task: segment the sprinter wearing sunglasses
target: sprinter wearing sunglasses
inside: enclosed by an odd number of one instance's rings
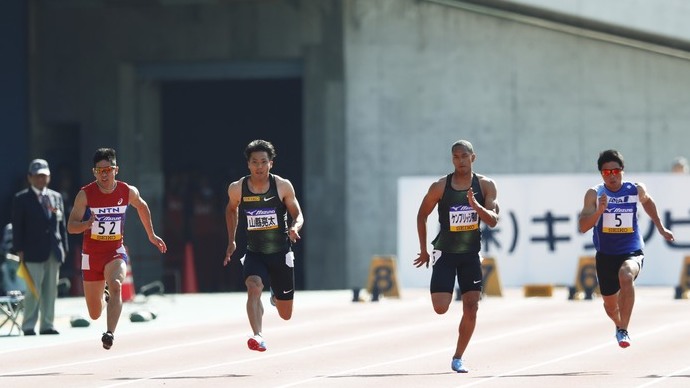
[[[81,188],[75,199],[74,205],[69,218],[67,227],[70,234],[83,234],[82,254],[81,261],[84,294],[90,317],[95,320],[101,316],[102,310],[106,308],[107,328],[101,339],[104,348],[109,349],[113,344],[115,331],[122,309],[122,299],[121,288],[127,272],[128,255],[123,244],[124,226],[126,210],[129,204],[135,208],[151,243],[162,253],[166,253],[167,247],[163,240],[155,234],[149,207],[140,195],[136,187],[115,179],[119,169],[116,163],[116,151],[111,148],[100,148],[94,154],[92,172],[96,180]]]
[[[660,234],[668,241],[674,241],[673,233],[664,226],[659,216],[655,202],[649,194],[644,184],[624,181],[624,163],[622,154],[615,150],[605,150],[600,153],[597,164],[604,182],[589,189],[585,194],[584,205],[579,218],[579,229],[582,234],[593,228],[593,240],[596,251],[596,266],[598,281],[606,313],[616,326],[615,336],[619,346],[623,348],[630,346],[631,341],[628,333],[628,329],[635,299],[634,282],[643,267],[644,256],[643,251],[644,243],[639,232],[637,211],[639,203],[651,219]]]

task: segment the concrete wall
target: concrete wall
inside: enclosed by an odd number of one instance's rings
[[[690,61],[684,59],[532,25],[482,12],[474,12],[435,2],[406,0],[349,1],[344,11],[347,91],[346,110],[347,133],[348,217],[349,273],[364,281],[370,255],[380,253],[395,253],[397,223],[415,223],[415,219],[396,220],[396,178],[407,175],[442,175],[452,171],[449,144],[462,137],[473,142],[477,156],[475,170],[486,174],[509,173],[563,173],[595,171],[599,150],[618,147],[626,157],[626,167],[632,171],[669,171],[673,156],[687,154],[689,110]],[[412,257],[399,257],[399,265],[411,265]]]
[[[524,22],[501,14],[455,7],[461,1],[385,0],[311,0],[142,2],[88,2],[73,0],[34,0],[37,23],[37,94],[31,103],[39,115],[33,131],[40,134],[44,125],[57,122],[79,122],[83,128],[81,164],[88,167],[94,147],[108,143],[120,148],[124,179],[139,185],[146,176],[156,178],[157,168],[156,80],[141,79],[137,70],[147,64],[233,63],[247,61],[299,61],[304,65],[304,200],[309,210],[305,228],[306,286],[313,289],[363,286],[372,254],[396,254],[398,222],[414,223],[415,219],[397,220],[397,181],[400,176],[446,174],[451,168],[449,144],[462,137],[473,141],[477,154],[476,170],[486,174],[591,172],[600,149],[615,147],[625,153],[628,170],[651,172],[668,171],[672,157],[686,153],[690,70],[686,53],[665,55],[598,37]],[[399,265],[411,265],[412,257],[400,257]]]
[[[63,0],[34,0],[32,4],[36,19],[35,29],[37,53],[33,60],[37,67],[32,75],[39,85],[32,102],[39,115],[33,129],[35,143],[45,147],[41,136],[57,123],[77,123],[82,129],[81,150],[82,182],[90,180],[91,157],[96,147],[108,145],[117,148],[122,179],[138,186],[152,208],[155,224],[160,225],[163,189],[162,184],[159,103],[159,81],[168,79],[206,79],[280,76],[280,63],[301,63],[304,95],[305,185],[310,190],[298,194],[310,210],[305,228],[305,261],[309,266],[305,281],[310,288],[335,288],[344,286],[343,278],[345,257],[343,189],[344,175],[342,95],[343,86],[341,5],[340,1],[304,0],[295,1],[169,2],[148,1],[126,2]],[[129,219],[128,244],[139,252],[155,255],[135,217]],[[221,154],[219,163],[228,163]],[[227,177],[228,182],[240,177]],[[271,70],[276,62],[278,70]]]

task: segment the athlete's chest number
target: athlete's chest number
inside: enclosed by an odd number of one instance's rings
[[[98,233],[96,234],[103,235],[114,235],[116,234],[115,230],[116,222],[114,221],[101,221],[97,223]]]
[[[121,239],[121,230],[122,220],[117,218],[112,219],[96,221],[92,224],[91,231],[91,239],[95,240],[104,241],[113,241]]]
[[[603,213],[603,232],[608,233],[629,233],[633,232],[633,213],[625,213],[618,212],[614,213]]]

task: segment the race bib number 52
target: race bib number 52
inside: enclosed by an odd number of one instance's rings
[[[113,241],[120,240],[122,237],[121,233],[122,221],[120,217],[107,216],[109,217],[96,217],[96,218],[91,227],[91,239],[101,241]]]

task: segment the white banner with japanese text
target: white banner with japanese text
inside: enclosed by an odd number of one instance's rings
[[[493,230],[482,224],[482,257],[494,257],[504,286],[513,287],[533,283],[547,283],[557,285],[572,285],[575,281],[578,261],[581,256],[594,256],[591,230],[584,234],[578,233],[578,215],[582,209],[586,190],[602,182],[601,176],[594,174],[578,174],[536,175],[490,175],[497,185],[500,208],[500,222]],[[625,173],[624,180],[644,183],[657,206],[658,213],[665,226],[674,232],[675,242],[667,242],[662,238],[641,206],[638,210],[640,230],[645,241],[645,257],[644,268],[635,284],[642,285],[674,286],[678,284],[684,257],[690,253],[690,176],[666,173],[650,174]],[[431,271],[424,268],[415,268],[412,263],[419,251],[416,224],[416,217],[419,206],[430,185],[440,177],[401,177],[398,182],[398,273],[402,287],[428,287]],[[428,240],[430,243],[439,231],[438,216],[436,207],[427,220]]]

